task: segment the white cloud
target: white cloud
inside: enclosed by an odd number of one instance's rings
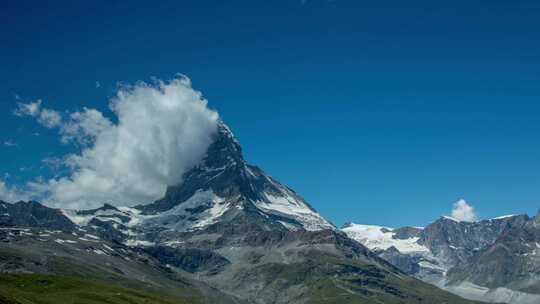
[[[62,136],[61,139],[62,143],[67,143],[71,141],[74,141],[84,145],[93,143],[97,136],[113,126],[109,119],[105,118],[102,113],[94,109],[84,108],[82,112],[75,112],[70,115],[70,121],[69,121],[62,125],[60,132]]]
[[[25,201],[29,200],[29,195],[25,192],[19,189],[14,187],[10,187],[2,180],[0,180],[0,200],[7,202],[13,203],[16,202],[23,200]]]
[[[168,185],[174,185],[181,182],[183,174],[201,160],[212,141],[212,137],[217,128],[218,114],[207,107],[207,101],[203,99],[201,93],[193,89],[189,80],[185,76],[167,82],[159,81],[153,85],[142,83],[127,87],[120,88],[116,96],[110,101],[110,107],[117,119],[110,120],[97,110],[87,108],[69,115],[69,120],[58,125],[62,142],[76,142],[82,144],[82,150],[77,154],[68,155],[65,159],[65,164],[71,168],[70,174],[64,177],[41,182],[29,183],[30,189],[43,195],[47,204],[58,207],[82,209],[93,208],[106,202],[117,205],[132,205],[151,202],[162,197]]]
[[[38,99],[37,101],[26,103],[18,103],[18,108],[14,111],[15,115],[20,116],[30,116],[36,118],[39,123],[47,128],[52,128],[60,126],[62,122],[62,118],[59,112],[41,107],[42,101]]]
[[[34,102],[24,103],[18,103],[18,108],[14,111],[15,115],[20,116],[30,116],[34,117],[38,116],[38,115],[40,111],[42,100],[38,100]],[[16,99],[20,99],[19,97]]]
[[[59,126],[61,123],[62,118],[61,118],[60,114],[56,111],[48,109],[42,109],[38,118],[38,122],[44,126],[48,128],[53,128]]]
[[[451,215],[451,217],[457,220],[462,221],[469,222],[473,222],[477,220],[477,217],[475,213],[474,208],[470,205],[469,205],[465,200],[461,199],[454,203]]]

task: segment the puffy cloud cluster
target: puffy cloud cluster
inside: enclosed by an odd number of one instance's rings
[[[81,152],[64,157],[64,164],[70,168],[70,173],[66,176],[29,184],[33,192],[40,193],[44,196],[47,204],[59,207],[78,209],[94,208],[106,202],[117,205],[131,205],[150,202],[163,196],[168,185],[181,183],[183,174],[201,160],[213,139],[213,135],[217,129],[218,114],[207,107],[207,101],[202,98],[202,94],[192,88],[190,80],[184,76],[168,81],[159,81],[154,84],[140,82],[135,85],[121,87],[114,98],[110,102],[110,108],[117,119],[111,120],[96,109],[85,108],[79,112],[70,113],[66,119],[60,118],[58,123],[45,124],[49,116],[48,109],[43,109],[40,101],[28,104],[20,104],[15,114],[33,116],[46,127],[53,125],[58,128],[63,143],[73,142],[79,144]]]
[[[61,136],[61,141],[64,143],[68,143],[74,141],[84,146],[90,145],[95,141],[98,136],[108,129],[110,129],[113,125],[110,120],[104,117],[102,113],[94,109],[84,108],[82,112],[75,112],[70,114],[70,120],[64,124],[62,126],[60,130]]]
[[[455,219],[460,221],[471,222],[477,221],[477,217],[475,213],[474,208],[470,205],[465,201],[465,200],[461,199],[454,203],[451,215],[451,217]]]

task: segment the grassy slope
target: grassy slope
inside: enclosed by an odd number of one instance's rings
[[[138,290],[148,294],[158,294],[165,298],[183,299],[183,301],[177,301],[172,303],[203,303],[204,295],[194,286],[180,278],[171,279],[166,276],[170,274],[160,272],[151,266],[131,261],[120,264],[123,259],[109,260],[85,260],[81,252],[78,260],[75,259],[76,255],[68,257],[57,256],[34,246],[30,250],[24,251],[19,248],[8,248],[0,246],[0,265],[3,270],[11,273],[32,272],[30,273],[53,275],[52,278],[77,278],[71,280],[75,282],[78,278],[81,282],[100,282],[105,286],[115,286],[115,288],[130,290]],[[145,281],[141,281],[118,272],[116,269],[126,269],[127,267],[138,269],[147,275]],[[100,301],[87,303],[108,303]],[[4,283],[0,281],[0,291]],[[153,303],[151,302],[132,302],[136,303]],[[6,274],[0,273],[2,279]],[[36,302],[40,304],[49,302]],[[72,302],[76,303],[86,303],[88,302]],[[132,303],[130,302],[117,302],[121,303]],[[50,302],[54,303],[64,303],[62,302]],[[97,256],[98,259],[104,256]]]
[[[62,303],[69,304],[95,304],[99,303],[120,304],[140,304],[144,303],[167,304],[187,304],[188,302],[164,296],[131,289],[116,287],[108,284],[68,277],[32,274],[0,274],[0,303],[13,304],[50,304]]]
[[[283,264],[265,264],[253,269],[250,275],[260,275],[265,277],[268,288],[276,288],[282,290],[298,284],[304,285],[307,289],[294,301],[318,304],[410,304],[466,304],[479,303],[464,299],[413,278],[404,276],[398,277],[371,265],[357,261],[340,259],[322,254],[306,259],[303,263]]]
[[[450,293],[418,280],[410,277],[403,276],[399,278],[395,276],[382,272],[378,269],[372,266],[367,266],[357,263],[348,261],[349,263],[340,264],[346,268],[357,269],[354,274],[344,274],[338,277],[323,277],[321,281],[315,282],[311,285],[314,296],[311,297],[312,301],[310,303],[330,304],[331,303],[372,304],[380,303],[389,304],[418,304],[422,303],[443,304],[468,304],[477,303],[459,297]]]

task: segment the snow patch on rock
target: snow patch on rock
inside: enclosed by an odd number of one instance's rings
[[[262,211],[266,213],[280,215],[294,220],[301,224],[304,229],[312,231],[314,230],[333,229],[335,228],[316,212],[309,208],[307,204],[301,200],[296,198],[292,195],[284,191],[284,192],[277,194],[266,192],[263,193],[263,199],[255,202],[255,205]],[[284,225],[287,228],[292,226],[288,225]]]
[[[342,229],[349,237],[361,243],[365,246],[372,250],[385,250],[393,246],[402,253],[425,252],[429,252],[428,248],[419,244],[418,243],[419,237],[414,237],[407,239],[400,239],[394,238],[395,233],[394,233],[392,228],[370,225],[351,224]]]

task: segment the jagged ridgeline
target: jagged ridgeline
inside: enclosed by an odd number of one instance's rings
[[[202,162],[186,173],[182,183],[168,188],[165,197],[153,203],[134,207],[116,207],[109,204],[97,209],[80,211],[51,209],[35,202],[1,203],[0,208],[0,266],[3,273],[32,273],[73,280],[84,280],[128,290],[139,290],[150,297],[161,296],[163,300],[178,303],[435,303],[473,303],[408,275],[378,256],[327,221],[296,193],[267,175],[260,169],[245,162],[240,146],[229,129],[221,122],[213,142]],[[13,303],[34,303],[29,295],[43,289],[27,290],[16,284],[3,283],[0,292]],[[50,292],[78,294],[77,284],[51,284]],[[110,303],[140,303],[123,300],[112,293]],[[92,303],[92,295],[79,295],[83,300],[76,303]],[[3,282],[33,278],[15,278],[4,275]]]
[[[530,304],[540,303],[540,225],[540,214],[531,219],[526,215],[508,215],[491,219],[472,222],[460,221],[445,215],[424,228],[406,227],[395,229],[367,225],[349,224],[342,228],[348,235],[365,245],[380,257],[397,267],[405,273],[467,298],[480,300],[488,302]]]

